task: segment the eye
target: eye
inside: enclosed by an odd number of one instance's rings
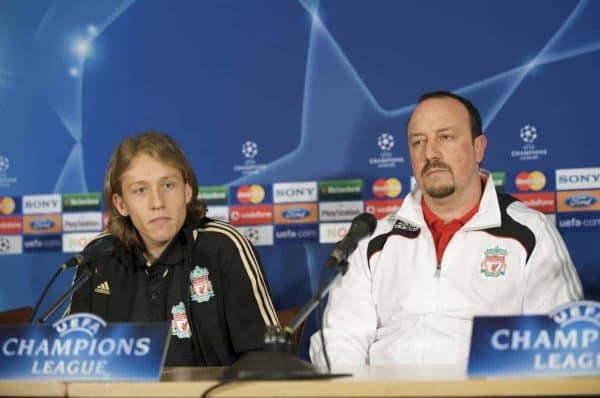
[[[413,139],[411,142],[411,146],[414,148],[416,148],[420,146],[423,142],[424,140],[421,138],[416,138],[418,139]]]
[[[136,187],[138,188],[134,188],[133,191],[134,194],[139,195],[143,194],[147,192],[147,188],[145,187]]]
[[[442,134],[440,137],[442,141],[449,141],[453,139],[454,138],[453,135],[449,134]]]
[[[176,184],[175,182],[169,181],[170,182],[165,182],[164,186],[166,190],[171,190],[175,188]]]

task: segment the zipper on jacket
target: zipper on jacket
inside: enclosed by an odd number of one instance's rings
[[[438,279],[440,278],[441,270],[441,264],[437,264],[436,267],[434,276],[437,280]]]

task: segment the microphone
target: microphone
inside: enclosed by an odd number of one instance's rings
[[[81,253],[79,253],[70,258],[61,265],[61,270],[65,270],[72,267],[84,265],[93,258],[99,256],[109,256],[113,254],[114,250],[114,244],[112,239],[114,239],[111,235],[105,234],[100,234],[88,243]]]
[[[85,266],[91,260],[100,256],[109,256],[113,254],[114,250],[114,245],[113,241],[114,237],[108,234],[100,234],[90,242],[86,246],[82,252],[77,254],[66,261],[58,268],[42,292],[34,307],[32,314],[31,321],[35,320],[35,315],[39,308],[50,287],[61,273],[67,269],[76,266]]]
[[[344,238],[336,244],[327,261],[327,266],[330,266],[338,264],[347,259],[349,255],[353,253],[357,246],[360,240],[372,234],[376,228],[377,222],[376,218],[371,213],[362,213],[354,218],[348,232]]]

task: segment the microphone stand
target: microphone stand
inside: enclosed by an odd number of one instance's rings
[[[326,284],[322,284],[318,290],[300,310],[290,323],[282,329],[278,327],[269,327],[265,333],[264,347],[265,351],[252,351],[245,354],[226,370],[221,377],[222,381],[245,380],[279,380],[322,379],[351,376],[351,374],[342,374],[322,373],[313,365],[295,355],[291,337],[293,332],[303,323],[310,314],[322,301],[334,283],[344,275],[348,267],[348,262],[342,259],[335,267],[336,275]]]
[[[60,298],[40,317],[36,321],[37,324],[43,324],[63,305],[65,301],[69,299],[73,293],[77,291],[80,288],[91,278],[92,274],[88,267],[84,267],[82,274]]]

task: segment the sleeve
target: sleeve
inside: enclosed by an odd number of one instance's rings
[[[360,365],[369,363],[369,349],[374,340],[377,327],[377,317],[375,304],[371,292],[371,281],[370,272],[367,260],[367,251],[368,239],[364,239],[359,245],[358,250],[348,258],[349,266],[345,275],[334,284],[330,291],[328,303],[325,311],[323,325],[326,348],[331,364],[345,364]],[[321,365],[325,364],[319,331],[311,336],[310,353],[311,360],[314,364]]]
[[[76,313],[85,312],[91,312],[92,290],[92,279],[90,278],[85,284],[72,295],[70,303],[65,312],[62,316],[65,316]],[[72,284],[80,278],[82,274],[82,268],[78,266],[74,274]]]
[[[582,285],[565,244],[556,228],[542,214],[541,233],[536,238],[536,246],[526,266],[526,282],[523,305],[523,314],[536,314],[547,313],[557,306],[569,302],[583,299]]]
[[[226,249],[229,253],[223,254],[224,263],[223,270],[225,317],[231,340],[235,351],[238,356],[246,351],[262,349],[266,328],[272,326],[279,327],[278,319],[272,303],[262,270],[260,262],[257,254],[249,241],[231,226],[226,232],[232,245],[227,245]]]

